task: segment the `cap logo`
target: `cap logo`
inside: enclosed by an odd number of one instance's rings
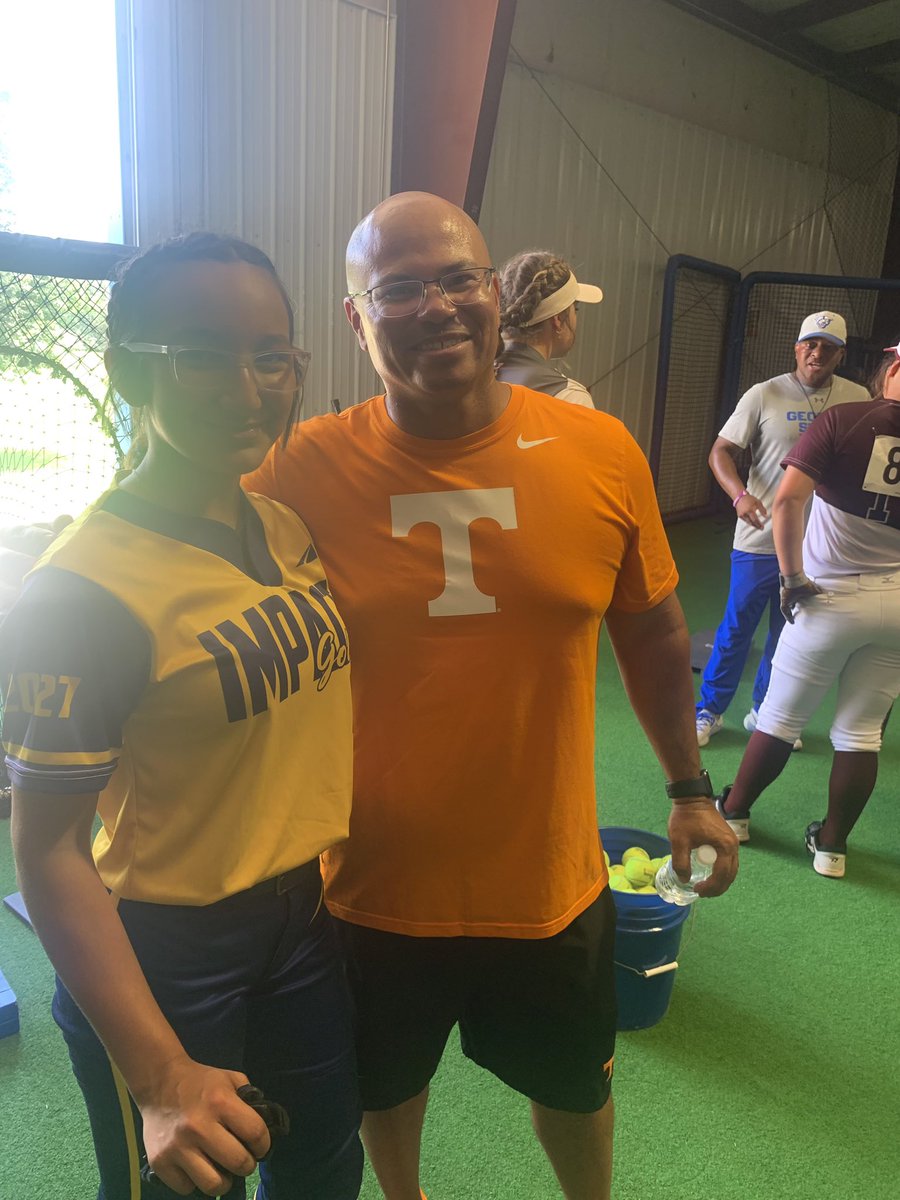
[[[821,330],[826,328],[832,323],[832,318],[823,314],[816,318],[816,324]]]

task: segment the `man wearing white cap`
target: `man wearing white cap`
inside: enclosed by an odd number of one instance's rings
[[[510,259],[500,271],[502,350],[496,362],[497,378],[503,382],[523,385],[572,403],[594,408],[590,392],[579,382],[570,378],[550,361],[565,358],[575,343],[578,303],[598,304],[604,296],[600,287],[578,283],[568,263],[547,251],[526,251]]]
[[[836,698],[830,736],[834,750],[828,783],[826,816],[807,825],[804,839],[816,874],[835,879],[844,877],[848,840],[874,789],[887,714],[900,688],[900,345],[891,346],[871,387],[875,397],[865,405],[842,405],[826,413],[798,441],[783,462],[784,473],[772,507],[772,521],[781,574],[781,605],[787,621],[774,658],[771,684],[733,784],[716,802],[740,842],[748,842],[751,811],[761,794],[777,779],[789,760],[791,745],[835,683]],[[803,520],[811,500],[808,525]]]
[[[782,476],[781,464],[799,437],[823,411],[838,405],[871,399],[865,388],[833,374],[844,358],[847,333],[844,317],[824,310],[805,317],[794,347],[796,369],[753,386],[742,396],[712,447],[708,462],[720,486],[730,498],[738,518],[731,558],[730,588],[725,614],[716,634],[712,653],[703,674],[696,714],[697,743],[702,747],[723,727],[723,715],[737,690],[755,631],[765,611],[769,609],[768,635],[753,686],[752,706],[743,723],[748,732],[756,728],[757,712],[769,685],[772,656],[784,622],[779,599],[779,573],[770,520],[771,505]],[[737,470],[738,456],[749,447],[753,457],[746,485]]]

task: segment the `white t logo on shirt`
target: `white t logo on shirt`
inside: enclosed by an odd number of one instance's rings
[[[440,531],[445,580],[444,591],[428,604],[429,616],[451,616],[489,613],[497,611],[496,598],[482,592],[475,583],[472,564],[470,530],[471,523],[480,518],[489,518],[505,530],[518,528],[513,488],[473,489],[391,496],[392,531],[393,537],[406,537],[416,525],[426,523],[436,525]]]

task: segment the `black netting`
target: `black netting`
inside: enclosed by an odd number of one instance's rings
[[[850,286],[853,281],[796,283],[787,275],[782,279],[746,280],[741,289],[748,288],[746,318],[737,340],[729,349],[727,328],[731,299],[737,295],[737,283],[681,264],[677,270],[672,314],[664,313],[660,337],[669,339],[670,353],[657,477],[657,487],[661,510],[667,518],[712,510],[719,506],[719,495],[707,466],[708,453],[720,426],[726,378],[732,381],[727,399],[731,407],[751,385],[795,369],[794,346],[804,318],[823,309],[842,314],[848,324],[847,356],[838,373],[867,386],[882,358],[881,343],[872,337],[877,302],[883,293],[900,289],[898,280],[884,280],[872,287]],[[750,460],[746,454],[739,459],[739,469],[746,469]]]
[[[847,355],[839,373],[866,384],[879,363],[881,341],[873,335],[879,297],[899,286],[895,280],[871,288],[787,282],[755,282],[751,288],[742,345],[728,347],[724,325],[713,318],[713,295],[725,295],[731,284],[679,266],[674,314],[663,313],[661,339],[671,338],[671,363],[664,403],[664,429],[658,468],[658,484],[662,510],[668,516],[716,506],[719,494],[705,465],[724,401],[733,405],[750,385],[794,369],[793,345],[805,316],[826,309],[840,313],[848,323]],[[884,238],[891,217],[898,150],[898,125],[872,119],[871,104],[830,85],[827,90],[827,157],[823,163],[821,204],[767,247],[760,247],[738,270],[746,272],[784,240],[789,258],[797,259],[797,249],[790,244],[791,237],[812,220],[827,231],[829,262],[838,261],[836,276],[875,280],[881,275]],[[701,305],[696,303],[698,290],[707,292]],[[727,398],[721,383],[728,382]]]
[[[105,314],[110,285],[107,280],[64,278],[65,263],[60,261],[60,275],[0,270],[0,527],[51,520],[62,513],[77,514],[104,489],[120,464],[130,440],[128,411],[110,395],[102,357],[106,343]]]
[[[879,290],[776,282],[761,282],[754,285],[750,292],[741,356],[738,397],[755,383],[794,369],[795,361],[793,348],[804,318],[810,314],[825,310],[838,313],[846,319],[848,332],[847,356],[838,373],[865,385],[881,357],[880,348],[871,344],[872,327]]]
[[[887,229],[892,207],[896,170],[898,129],[888,130],[881,122],[873,121],[871,102],[829,85],[827,164],[824,182],[823,207],[841,275],[878,278],[882,273],[883,243],[872,237],[872,229]]]
[[[657,488],[661,511],[668,516],[705,507],[710,499],[710,475],[707,465],[707,457],[716,433],[716,415],[721,400],[729,309],[735,285],[731,280],[682,266],[676,276],[669,369]]]

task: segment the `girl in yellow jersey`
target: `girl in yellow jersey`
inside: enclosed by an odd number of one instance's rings
[[[322,905],[318,854],[347,836],[351,782],[351,729],[347,638],[308,532],[297,516],[276,502],[242,493],[239,480],[295,422],[306,355],[294,347],[292,307],[268,257],[245,243],[202,233],[157,246],[127,264],[110,297],[107,363],[115,389],[142,414],[148,449],[141,463],[64,532],[38,563],[0,633],[5,702],[3,737],[13,788],[13,835],[22,893],[59,978],[54,1008],[90,1113],[104,1200],[131,1200],[151,1193],[139,1174],[144,1156],[157,1176],[153,1193],[245,1196],[244,1179],[271,1147],[264,1121],[237,1094],[248,1080],[288,1110],[292,1128],[261,1166],[259,1196],[352,1200],[359,1192],[362,1159],[349,1001],[328,912]]]

